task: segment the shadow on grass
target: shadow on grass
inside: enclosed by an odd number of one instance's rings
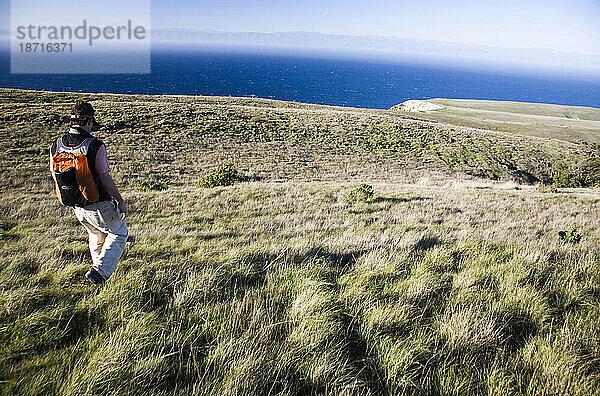
[[[235,238],[241,236],[241,233],[234,231],[216,231],[214,232],[209,232],[202,234],[197,234],[198,238],[204,241],[210,241],[216,239],[222,239]],[[188,229],[191,230],[196,230],[194,229]]]
[[[16,221],[0,219],[0,231],[9,231],[17,226],[18,224]]]
[[[429,197],[389,197],[379,196],[375,198],[374,197],[373,202],[376,203],[384,202],[396,204],[397,203],[403,203],[417,201],[421,201],[430,200],[433,198]]]
[[[356,370],[356,377],[361,379],[362,381],[369,390],[371,394],[382,395],[386,395],[390,393],[385,384],[385,374],[383,369],[378,363],[379,359],[372,354],[376,353],[374,348],[370,348],[367,341],[356,328],[356,324],[353,322],[354,318],[349,315],[341,315],[341,319],[347,331],[345,339],[347,341],[346,348],[349,358]]]
[[[83,263],[84,262],[91,261],[91,257],[88,249],[85,248],[81,249],[70,249],[66,248],[59,251],[58,256],[59,260],[65,260],[71,262]]]
[[[441,242],[438,237],[432,236],[423,236],[413,247],[414,252],[415,251],[425,251],[430,249],[440,244],[441,244]]]
[[[512,309],[514,310],[503,311],[498,313],[497,317],[503,332],[504,344],[509,352],[513,352],[523,347],[531,337],[536,335],[538,331],[538,327],[527,313],[519,309]]]
[[[21,236],[15,233],[9,232],[0,231],[0,241],[9,241],[13,242],[17,241],[21,239]]]
[[[199,295],[189,302],[193,304],[200,302],[224,302],[236,299],[243,299],[247,292],[261,288],[265,285],[267,273],[281,270],[280,265],[296,267],[308,263],[320,261],[333,270],[331,271],[323,270],[323,274],[328,280],[335,283],[336,278],[347,271],[362,256],[370,251],[370,249],[361,249],[343,253],[333,252],[323,246],[316,246],[304,253],[287,255],[280,253],[252,253],[242,257],[225,270],[221,271],[207,282],[197,288]]]
[[[355,264],[358,259],[365,254],[371,251],[371,249],[362,249],[346,252],[345,253],[333,252],[328,249],[320,246],[310,249],[306,254],[294,256],[293,262],[299,263],[320,258],[324,258],[326,260],[335,268],[343,273],[350,267]]]

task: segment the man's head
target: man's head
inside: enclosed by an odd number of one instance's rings
[[[92,131],[95,121],[94,117],[95,111],[92,105],[88,102],[82,100],[78,100],[71,108],[71,124],[74,126],[80,126],[88,132]]]

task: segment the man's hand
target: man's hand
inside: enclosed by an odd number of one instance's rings
[[[117,201],[118,209],[121,213],[121,220],[124,220],[127,214],[127,209],[124,200],[119,192],[117,186],[108,171],[106,173],[98,175],[100,181],[104,187],[107,192]]]
[[[120,201],[119,203],[118,201],[118,209],[121,214],[121,220],[122,222],[125,218],[127,214],[127,210],[126,205],[124,201]]]

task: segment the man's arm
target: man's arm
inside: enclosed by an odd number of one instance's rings
[[[108,172],[98,175],[99,180],[106,191],[109,194],[117,201],[118,208],[122,215],[121,219],[123,220],[127,213],[127,209],[124,200],[121,195],[112,177],[109,172]]]

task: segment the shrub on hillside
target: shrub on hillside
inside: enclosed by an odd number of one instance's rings
[[[135,187],[137,191],[152,191],[150,190],[162,191],[168,189],[169,185],[169,178],[158,178],[160,179],[144,180],[138,180]]]
[[[541,183],[536,186],[537,191],[545,193],[557,193],[558,191],[557,187],[554,186],[550,184],[545,184]]]
[[[205,188],[210,188],[220,186],[228,186],[234,184],[235,181],[238,180],[239,174],[233,163],[230,163],[225,165],[218,168],[212,170],[205,176],[199,181],[199,186]]]
[[[351,204],[359,202],[371,202],[373,199],[374,191],[372,186],[366,183],[362,183],[347,193],[345,198],[345,202]]]
[[[595,158],[591,158],[584,162],[581,168],[581,173],[583,177],[585,186],[592,187],[600,186],[600,158],[596,157]]]
[[[584,187],[584,182],[579,175],[575,173],[571,166],[560,164],[554,164],[552,171],[552,186],[558,188],[575,188]]]
[[[600,158],[590,158],[576,166],[570,166],[562,164],[557,164],[553,165],[552,174],[552,186],[558,188],[570,188],[593,187],[600,186]]]
[[[559,238],[564,241],[568,243],[571,243],[576,244],[580,242],[582,238],[582,235],[578,232],[576,228],[572,227],[569,227],[568,230],[564,231],[559,231]]]

